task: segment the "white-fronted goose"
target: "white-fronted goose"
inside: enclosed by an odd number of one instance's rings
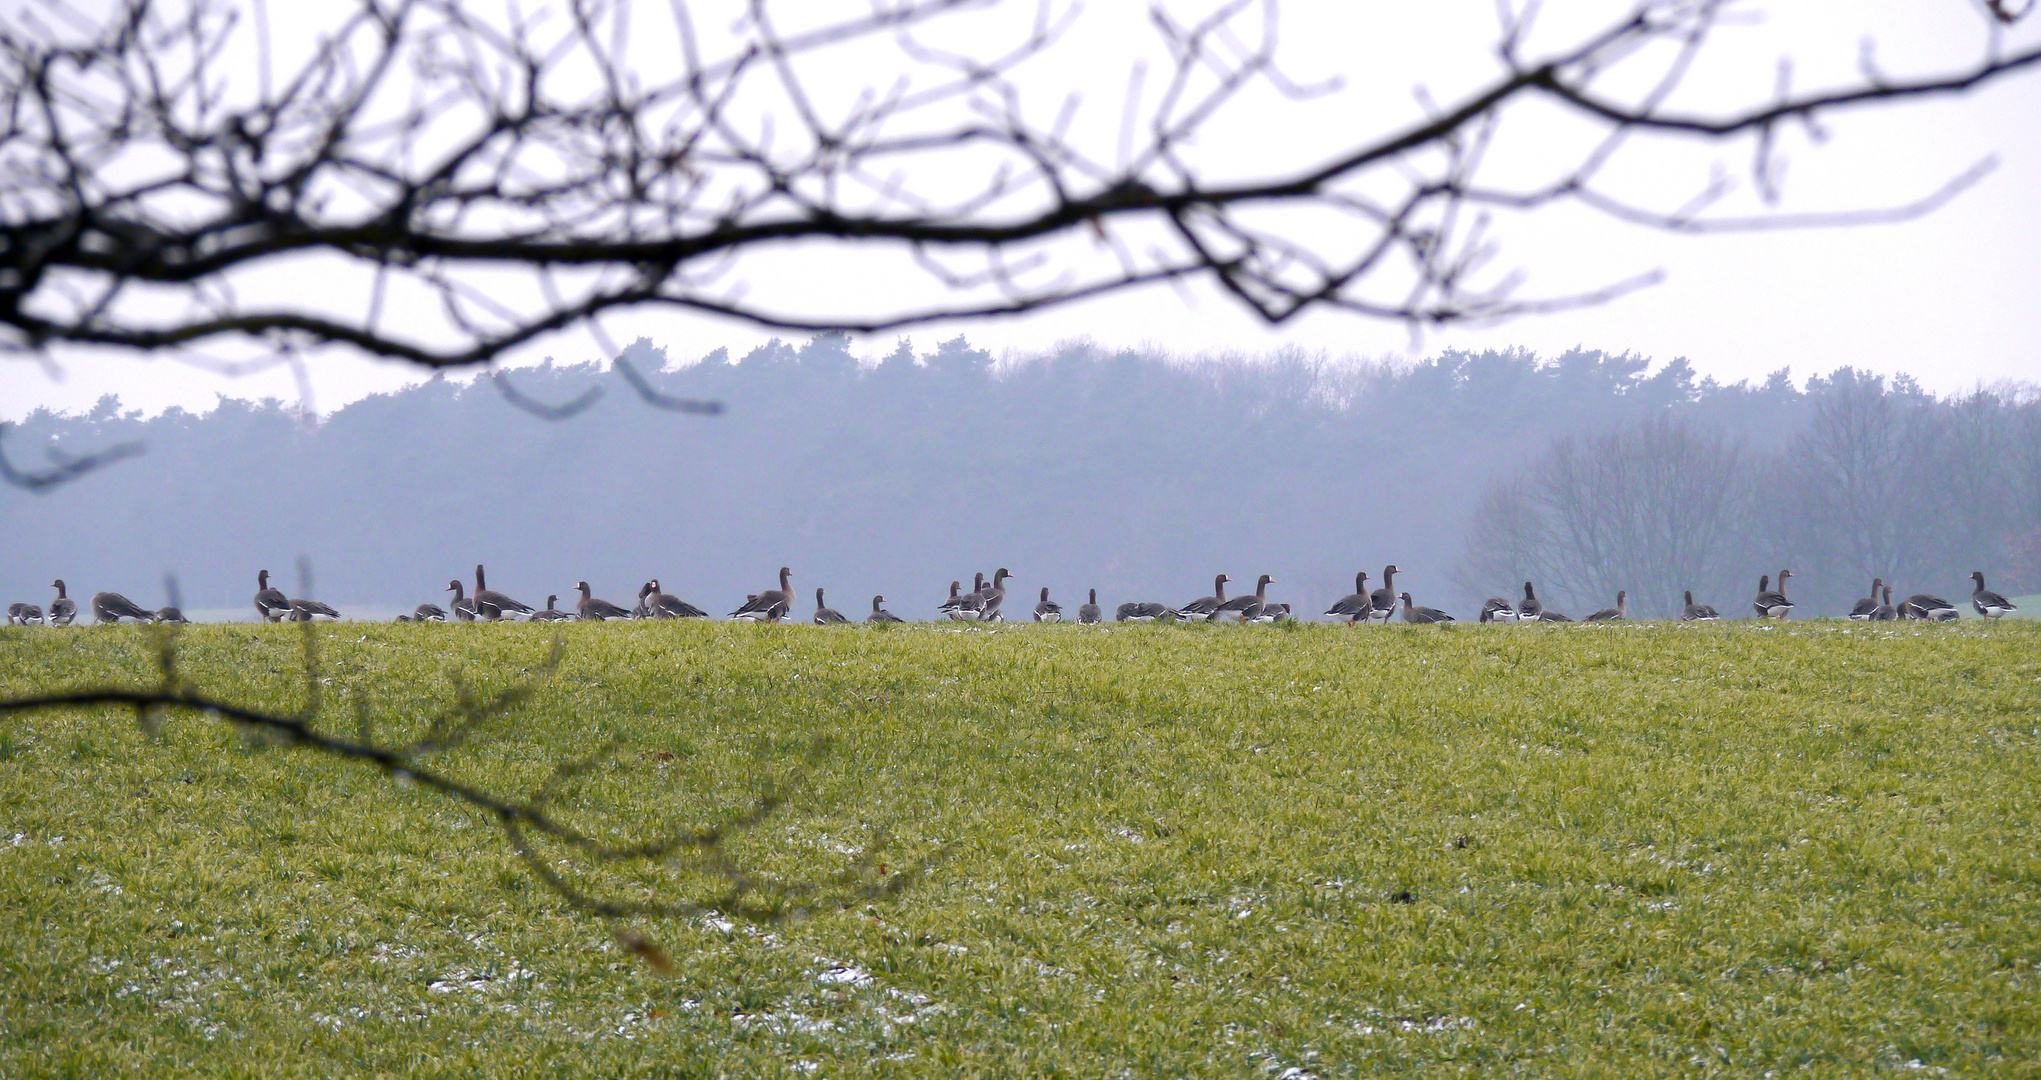
[[[53,626],[68,626],[75,618],[78,610],[75,601],[68,598],[64,579],[57,579],[51,583],[57,594],[48,610],[46,617],[47,624]]]
[[[1920,593],[1908,597],[1898,608],[1898,613],[1911,620],[1944,621],[1957,621],[1961,616],[1955,605],[1940,597],[1932,594]]]
[[[1692,591],[1684,591],[1684,604],[1680,617],[1680,621],[1714,621],[1719,619],[1719,614],[1716,609],[1709,605],[1703,604],[1698,604],[1694,601]]]
[[[649,581],[642,585],[637,594],[637,602],[631,612],[631,618],[636,619],[642,619],[654,617],[648,599],[655,591],[655,585]]]
[[[1518,610],[1507,600],[1497,597],[1490,597],[1484,603],[1477,621],[1482,623],[1518,621]]]
[[[123,595],[112,592],[100,592],[91,597],[91,607],[97,621],[102,624],[118,623],[124,617],[143,622],[155,622],[155,612],[141,608]]]
[[[959,598],[958,607],[952,613],[952,618],[961,621],[977,621],[981,615],[983,606],[991,594],[991,587],[982,572],[975,572],[973,589]]]
[[[1251,617],[1243,616],[1243,622],[1259,624],[1267,624],[1291,619],[1291,606],[1286,602],[1276,604],[1265,604],[1263,608]]]
[[[2001,594],[1987,589],[1983,571],[1974,571],[1971,577],[1976,586],[1971,597],[1972,604],[1982,617],[1994,619],[1999,618],[2010,612],[2018,610],[2017,606]]]
[[[1794,575],[1789,569],[1781,569],[1776,589],[1769,587],[1769,576],[1761,576],[1759,591],[1753,602],[1753,607],[1759,619],[1786,619],[1794,606],[1785,593],[1786,581]]]
[[[953,579],[950,584],[947,598],[938,605],[937,614],[956,619],[964,599],[960,592],[962,582]]]
[[[620,619],[630,618],[630,611],[608,601],[593,597],[591,588],[587,580],[577,582],[576,589],[582,595],[577,604],[575,615],[580,619],[586,621],[602,621],[613,618]],[[549,608],[553,605],[549,597]]]
[[[1206,616],[1207,621],[1215,621],[1223,614],[1236,614],[1243,623],[1259,613],[1267,605],[1266,589],[1269,584],[1275,581],[1271,575],[1263,574],[1258,578],[1256,591],[1252,594],[1241,596],[1225,602]]]
[[[292,599],[288,621],[297,622],[310,622],[321,616],[337,621],[341,617],[339,612],[325,603],[306,599]]]
[[[665,593],[660,580],[655,578],[649,582],[650,592],[644,601],[652,617],[663,619],[706,619],[710,616],[706,611],[673,595]]]
[[[783,566],[779,572],[779,587],[753,595],[738,609],[729,615],[741,621],[777,622],[791,610],[790,569]]]
[[[290,601],[283,591],[269,585],[270,572],[264,569],[258,572],[258,591],[254,596],[253,601],[260,617],[265,621],[274,622],[281,621],[290,611]]]
[[[1400,599],[1394,587],[1393,577],[1401,571],[1394,563],[1384,567],[1382,585],[1370,593],[1372,611],[1369,618],[1378,618],[1386,625],[1395,614]]]
[[[448,616],[446,611],[437,605],[427,602],[417,606],[411,616],[411,622],[445,622]]]
[[[982,622],[998,622],[1003,621],[1002,609],[1007,590],[1004,582],[1011,576],[1007,568],[1001,567],[996,571],[991,580],[989,590],[982,600],[978,610],[978,619]]]
[[[1103,613],[1096,599],[1096,589],[1092,588],[1088,590],[1088,599],[1086,603],[1080,606],[1078,616],[1080,624],[1087,625],[1096,624],[1102,621]]]
[[[570,613],[557,609],[557,594],[548,594],[545,608],[535,612],[529,616],[528,621],[537,621],[548,622],[572,620],[575,616]]]
[[[881,593],[872,597],[872,609],[865,621],[872,624],[891,623],[904,623],[903,619],[896,615],[883,609],[882,604],[886,601]]]
[[[1627,591],[1619,590],[1615,606],[1599,610],[1587,616],[1584,621],[1590,622],[1623,621],[1627,620]]]
[[[1548,607],[1542,609],[1535,621],[1554,623],[1571,623],[1575,620],[1568,616]]]
[[[1366,587],[1368,576],[1364,570],[1356,573],[1354,592],[1334,602],[1323,614],[1328,618],[1346,620],[1351,625],[1372,617],[1373,611],[1372,597]]]
[[[445,591],[450,591],[455,595],[450,605],[451,614],[459,621],[472,622],[476,620],[478,613],[475,603],[472,599],[465,596],[463,583],[453,579]]]
[[[1039,601],[1032,613],[1036,622],[1058,623],[1063,615],[1060,605],[1050,600],[1048,586],[1041,587]]]
[[[826,606],[824,599],[824,588],[818,587],[815,594],[816,610],[812,618],[813,623],[818,626],[823,625],[843,624],[848,622],[847,618],[839,612]]]
[[[1116,610],[1116,621],[1152,622],[1161,619],[1175,619],[1178,613],[1163,604],[1155,602],[1128,602],[1120,604]]]
[[[1420,625],[1435,624],[1448,624],[1456,622],[1452,616],[1438,609],[1413,605],[1411,594],[1407,592],[1400,594],[1402,618],[1407,622]]]
[[[189,621],[178,606],[166,606],[154,612],[154,621],[158,623],[181,624],[188,624]]]
[[[1224,592],[1224,585],[1232,580],[1228,575],[1222,573],[1215,576],[1213,595],[1195,599],[1176,609],[1181,617],[1188,619],[1208,618],[1227,602]]]
[[[487,587],[482,564],[477,564],[475,572],[476,587],[473,599],[479,616],[487,621],[495,621],[507,613],[530,614],[535,610],[528,605],[518,601],[501,592]]]
[[[1872,612],[1869,616],[1869,621],[1895,621],[1900,617],[1898,609],[1891,603],[1891,586],[1884,586],[1882,596],[1882,601]]]
[[[1868,597],[1857,600],[1848,614],[1849,619],[1862,621],[1869,620],[1872,614],[1881,604],[1881,590],[1883,586],[1882,578],[1874,578]]]
[[[1539,621],[1544,611],[1542,603],[1535,595],[1533,583],[1527,580],[1523,584],[1525,597],[1516,606],[1518,620],[1532,622]]]
[[[23,602],[18,602],[10,605],[7,612],[7,621],[9,625],[24,626],[42,625],[43,619],[43,611],[41,607]]]

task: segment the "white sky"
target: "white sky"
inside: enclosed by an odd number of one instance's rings
[[[1831,117],[1824,146],[1792,138],[1785,209],[1820,210],[1896,204],[1922,195],[1989,154],[2001,167],[1951,205],[1924,219],[1894,226],[1681,237],[1635,228],[1565,206],[1505,225],[1502,263],[1527,271],[1530,292],[1563,292],[1662,267],[1664,284],[1594,309],[1426,334],[1415,351],[1521,345],[1549,354],[1577,345],[1692,361],[1702,373],[1731,382],[1790,366],[1798,379],[1845,364],[1911,374],[1940,392],[2003,380],[2041,380],[2041,72],[2013,76],[1973,95]],[[1299,79],[1344,78],[1342,93],[1308,105],[1244,98],[1202,149],[1247,163],[1312,159],[1413,117],[1412,86],[1423,81],[1441,101],[1490,75],[1483,51],[1496,32],[1490,0],[1447,0],[1425,5],[1369,2],[1293,4],[1284,9],[1282,58]],[[1778,55],[1793,55],[1801,87],[1853,79],[1862,37],[1875,39],[1881,65],[1894,75],[1964,67],[1980,55],[1981,23],[1968,0],[1861,0],[1774,5],[1763,25],[1730,32],[1692,81],[1695,108],[1766,98]],[[923,349],[960,332],[993,352],[1031,352],[1080,336],[1106,347],[1148,346],[1187,353],[1258,352],[1288,346],[1365,359],[1410,355],[1413,343],[1402,327],[1324,311],[1271,330],[1206,286],[1117,295],[1020,319],[906,331]],[[298,398],[298,384],[284,371],[228,379],[175,362],[62,352],[50,364],[0,362],[0,418],[16,418],[40,406],[78,411],[108,391],[145,410],[208,407],[217,395]],[[1048,63],[1031,69],[1025,86],[1051,101],[1080,88],[1109,128],[1126,88],[1131,40],[1148,40],[1140,4],[1096,0]],[[840,256],[771,263],[773,295],[826,298],[825,311],[851,311],[920,289]],[[1668,208],[1705,183],[1712,163],[1747,178],[1748,145],[1633,148],[1617,175]],[[609,319],[610,335],[622,341],[646,335],[686,360],[725,346],[737,354],[775,335],[732,323],[646,310]],[[321,412],[419,377],[410,370],[335,353],[314,360],[309,377]],[[1539,30],[1554,46],[1605,20],[1612,4],[1554,2]],[[1511,145],[1526,172],[1566,137],[1564,128],[1526,114]],[[536,344],[510,362],[592,359],[596,346],[579,334]],[[315,294],[323,283],[279,267],[271,285]],[[279,22],[313,19],[324,5],[270,4]],[[899,334],[859,342],[861,352],[888,353]]]

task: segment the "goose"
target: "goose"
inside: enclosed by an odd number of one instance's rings
[[[635,619],[652,618],[653,614],[648,602],[648,598],[655,590],[654,584],[648,581],[642,585],[637,595],[637,602],[631,612],[631,617]]]
[[[1395,613],[1400,598],[1394,588],[1393,577],[1401,571],[1394,563],[1384,566],[1382,585],[1370,593],[1372,612],[1362,618],[1363,623],[1377,617],[1386,625]]]
[[[1691,590],[1684,592],[1684,604],[1680,617],[1680,621],[1715,621],[1719,619],[1719,613],[1711,605],[1697,604],[1694,600]]]
[[[1883,586],[1882,601],[1872,612],[1869,616],[1869,621],[1896,621],[1899,617],[1899,610],[1891,603],[1891,586]]]
[[[824,588],[818,587],[815,594],[816,602],[816,610],[812,618],[813,623],[818,626],[848,623],[848,619],[839,612],[827,607],[824,601]]]
[[[291,603],[290,613],[287,618],[294,622],[312,622],[318,616],[323,616],[336,621],[340,618],[340,612],[321,602],[305,599],[293,599]]]
[[[729,615],[741,621],[777,622],[791,610],[790,569],[784,566],[779,569],[779,587],[753,595],[738,609]]]
[[[1554,623],[1573,623],[1573,619],[1553,609],[1545,608],[1540,613],[1536,621]]]
[[[1478,621],[1484,623],[1517,621],[1518,613],[1509,601],[1498,597],[1491,597],[1484,602]]]
[[[51,584],[58,594],[48,609],[46,621],[49,626],[67,626],[75,619],[77,612],[76,602],[67,597],[65,581],[57,579]]]
[[[1593,622],[1616,621],[1627,621],[1627,592],[1619,589],[1615,607],[1599,610],[1587,616],[1584,621]]]
[[[1401,615],[1406,622],[1420,625],[1437,624],[1450,624],[1455,621],[1452,616],[1438,609],[1413,605],[1411,594],[1406,591],[1399,595],[1402,604]]]
[[[474,601],[464,595],[464,586],[459,580],[452,580],[445,591],[451,591],[455,597],[450,604],[451,613],[458,621],[471,622],[476,620],[478,612]]]
[[[1872,614],[1881,605],[1881,589],[1883,585],[1882,578],[1874,577],[1869,596],[1856,601],[1848,615],[1849,619],[1863,621],[1869,620]]]
[[[1953,604],[1933,594],[1919,593],[1908,597],[1897,609],[1902,616],[1914,620],[1943,621],[1957,621],[1961,615]]]
[[[1208,618],[1227,602],[1224,592],[1224,585],[1232,580],[1228,575],[1221,573],[1214,578],[1214,595],[1196,599],[1177,609],[1181,616],[1188,618]]]
[[[1161,619],[1174,620],[1179,613],[1163,604],[1154,602],[1129,602],[1119,605],[1116,611],[1116,621],[1152,622]]]
[[[1540,621],[1544,611],[1542,603],[1535,595],[1532,582],[1526,580],[1524,584],[1524,598],[1516,606],[1516,618],[1521,621],[1533,622]]]
[[[613,618],[630,618],[630,611],[615,604],[592,596],[592,590],[587,580],[577,582],[576,588],[582,596],[577,603],[575,615],[580,619],[586,621],[602,621]],[[549,609],[552,601],[549,597]]]
[[[872,610],[865,621],[871,624],[900,623],[905,621],[898,616],[885,610],[881,606],[885,600],[884,595],[875,595],[872,599]]]
[[[569,620],[576,617],[571,613],[557,609],[558,594],[548,594],[545,609],[534,612],[527,621],[543,621],[548,622]]]
[[[1364,570],[1356,573],[1354,592],[1336,601],[1323,613],[1326,618],[1345,619],[1351,625],[1372,617],[1373,611],[1372,597],[1366,587],[1368,575]]]
[[[1059,622],[1062,616],[1062,609],[1060,605],[1050,600],[1048,587],[1044,586],[1040,592],[1040,599],[1033,612],[1034,621],[1052,623]]]
[[[1985,618],[1999,618],[2009,612],[2018,610],[2016,605],[1999,593],[1991,591],[1986,588],[1983,571],[1974,571],[1971,577],[1977,585],[1970,598],[1974,608]]]
[[[140,607],[121,594],[110,592],[100,592],[91,597],[91,607],[97,621],[102,624],[115,624],[125,617],[144,622],[154,622],[156,613]]]
[[[427,602],[419,604],[412,614],[410,622],[445,622],[448,616],[446,610],[435,604]]]
[[[1267,606],[1266,589],[1269,584],[1275,581],[1271,575],[1263,574],[1258,577],[1256,593],[1235,598],[1222,604],[1206,617],[1207,621],[1216,621],[1220,615],[1234,613],[1244,622],[1256,615]]]
[[[1007,568],[1001,567],[995,572],[988,592],[980,604],[978,617],[981,622],[998,622],[1003,621],[1001,610],[1006,594],[1005,581],[1011,576]]]
[[[482,564],[476,564],[476,590],[473,598],[479,616],[488,621],[497,621],[508,611],[530,616],[534,609],[500,592],[487,588]]]
[[[937,614],[956,618],[964,599],[960,593],[961,582],[953,579],[950,584],[948,597],[938,605]]]
[[[270,572],[265,569],[258,571],[258,591],[254,596],[254,604],[261,618],[270,622],[280,621],[290,611],[290,601],[283,591],[269,585]]]
[[[1086,603],[1080,606],[1078,616],[1080,624],[1088,625],[1100,623],[1103,615],[1102,610],[1096,601],[1096,589],[1092,588],[1088,590],[1088,599]]]
[[[166,606],[154,613],[154,621],[159,623],[182,624],[190,623],[178,606]]]
[[[1287,602],[1279,604],[1266,604],[1261,610],[1251,617],[1243,616],[1243,622],[1249,622],[1257,624],[1267,624],[1291,619],[1291,606]]]
[[[1777,589],[1768,588],[1769,576],[1761,576],[1759,591],[1753,602],[1753,607],[1760,619],[1774,618],[1784,620],[1795,605],[1785,596],[1785,581],[1794,575],[1789,569],[1782,569],[1779,575]]]
[[[710,617],[706,611],[673,595],[664,593],[660,580],[655,578],[649,582],[650,592],[644,598],[644,602],[652,617],[664,619],[706,619]]]
[[[973,589],[959,597],[957,607],[950,612],[951,618],[958,621],[975,621],[979,618],[984,604],[989,597],[991,591],[982,572],[975,572]]]
[[[9,605],[6,622],[10,625],[24,626],[39,625],[43,623],[43,610],[40,606],[19,602]]]

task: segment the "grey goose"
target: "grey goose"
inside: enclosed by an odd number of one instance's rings
[[[487,587],[482,564],[477,564],[475,571],[476,586],[473,598],[478,616],[489,621],[499,620],[506,613],[530,614],[535,610],[528,605],[516,600],[501,592]]]
[[[1224,585],[1232,580],[1228,575],[1221,573],[1214,578],[1214,594],[1188,602],[1177,609],[1181,618],[1189,619],[1208,618],[1227,602],[1224,592]]]
[[[999,622],[1004,620],[1001,611],[1006,594],[1005,582],[1011,575],[1007,568],[1001,567],[996,571],[982,600],[978,609],[978,620],[984,622]]]
[[[78,610],[75,601],[68,598],[64,579],[57,579],[51,583],[57,594],[50,605],[46,617],[46,624],[53,626],[68,626],[75,618]]]
[[[948,597],[938,605],[937,613],[955,619],[961,610],[964,599],[960,592],[962,582],[953,579],[950,584]]]
[[[1356,573],[1354,592],[1336,601],[1325,610],[1324,616],[1333,619],[1344,619],[1351,625],[1372,617],[1373,609],[1372,598],[1366,586],[1368,575],[1364,570]]]
[[[1532,582],[1527,580],[1523,583],[1524,597],[1516,606],[1516,616],[1519,621],[1540,621],[1544,611],[1542,603],[1535,595]]]
[[[1402,619],[1409,623],[1422,625],[1437,624],[1450,624],[1456,621],[1451,615],[1441,610],[1429,607],[1414,606],[1410,592],[1400,593]]]
[[[42,607],[22,602],[17,602],[10,605],[7,612],[7,621],[8,625],[24,626],[41,625],[43,621],[43,612]]]
[[[1152,622],[1161,619],[1173,621],[1177,618],[1179,613],[1163,604],[1155,602],[1127,602],[1119,605],[1116,610],[1116,621]]]
[[[448,615],[446,610],[433,603],[427,602],[417,606],[411,614],[410,622],[446,622]]]
[[[528,621],[552,622],[572,620],[575,616],[571,613],[557,609],[558,594],[548,594],[545,608],[535,612],[529,617]]]
[[[654,617],[647,599],[655,590],[654,584],[648,581],[642,585],[637,594],[637,602],[631,612],[631,617],[635,619],[649,618]]]
[[[710,615],[706,611],[673,595],[665,593],[660,580],[655,578],[648,583],[649,593],[640,597],[651,617],[662,619],[707,619]]]
[[[325,617],[336,621],[341,617],[339,611],[324,603],[307,599],[293,599],[287,620],[294,622],[312,622],[317,617]]]
[[[1497,597],[1490,597],[1484,603],[1478,619],[1480,623],[1511,622],[1518,620],[1518,613],[1515,607],[1507,600]]]
[[[465,622],[472,622],[476,620],[478,613],[475,603],[472,599],[465,596],[463,584],[458,580],[452,580],[445,591],[450,591],[455,595],[449,606],[454,619]]]
[[[1896,621],[1900,616],[1897,608],[1892,604],[1891,597],[1892,590],[1890,586],[1883,586],[1882,601],[1872,612],[1868,617],[1869,621]]]
[[[749,597],[746,603],[730,614],[731,618],[741,621],[777,622],[791,611],[790,569],[784,566],[779,569],[779,588],[767,590]]]
[[[1898,606],[1898,613],[1909,620],[1956,621],[1961,617],[1957,607],[1944,599],[1933,594],[1919,593],[1910,596]]]
[[[1554,623],[1571,623],[1575,620],[1568,616],[1551,608],[1543,608],[1535,621]]]
[[[178,606],[166,606],[154,612],[154,621],[158,623],[179,624],[188,624],[189,621]]]
[[[270,572],[265,569],[258,571],[258,592],[254,595],[253,602],[260,617],[267,622],[281,621],[290,611],[290,601],[283,591],[269,584]]]
[[[816,610],[812,618],[813,623],[818,626],[823,625],[843,624],[848,622],[847,618],[839,612],[826,606],[824,598],[824,588],[818,587],[815,592]]]
[[[1615,607],[1599,610],[1587,616],[1584,621],[1590,622],[1627,621],[1627,592],[1619,589]]]
[[[1080,606],[1078,614],[1079,624],[1090,625],[1102,622],[1103,613],[1096,599],[1096,589],[1091,587],[1088,591],[1088,599],[1086,603]]]
[[[1874,578],[1868,597],[1857,600],[1848,614],[1849,619],[1862,621],[1869,620],[1872,614],[1881,604],[1881,590],[1883,586],[1882,578]]]
[[[1769,576],[1761,576],[1758,595],[1753,599],[1753,607],[1759,619],[1786,619],[1794,606],[1785,593],[1785,582],[1794,575],[1789,569],[1781,569],[1776,588],[1769,587]]]
[[[156,617],[155,612],[140,607],[121,594],[110,592],[100,592],[91,597],[91,608],[97,621],[102,624],[118,623],[122,618],[129,618],[144,622],[154,622]]]
[[[873,624],[904,623],[903,619],[881,607],[885,601],[882,594],[872,596],[872,611],[866,618],[865,622]]]
[[[1694,601],[1692,591],[1684,591],[1684,604],[1680,616],[1680,621],[1715,621],[1719,619],[1719,614],[1716,609],[1709,605],[1703,604],[1698,604]]]
[[[1062,616],[1062,609],[1060,605],[1050,600],[1048,586],[1041,587],[1039,601],[1033,611],[1033,617],[1036,622],[1046,622],[1050,623],[1059,622]]]
[[[583,621],[602,621],[610,619],[629,619],[632,612],[614,603],[593,596],[591,587],[586,580],[577,581],[576,590],[581,594],[574,615]]]
[[[1970,598],[1974,608],[1985,618],[1999,618],[2010,612],[2018,610],[2017,606],[2001,594],[1987,589],[1983,571],[1974,571],[1970,578],[1977,584]]]
[[[1378,618],[1386,625],[1395,612],[1399,598],[1394,588],[1394,576],[1401,571],[1394,563],[1384,566],[1383,575],[1383,584],[1370,593],[1372,612],[1363,621],[1373,618]]]
[[[1268,624],[1291,619],[1291,605],[1287,603],[1266,604],[1251,617],[1243,616],[1242,622],[1260,624]]]
[[[1258,577],[1256,590],[1253,594],[1237,597],[1222,604],[1207,616],[1207,621],[1216,621],[1222,614],[1235,614],[1243,623],[1258,615],[1267,606],[1266,593],[1267,586],[1276,580],[1270,575],[1263,574]]]

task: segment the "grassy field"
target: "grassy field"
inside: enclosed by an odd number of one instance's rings
[[[736,849],[773,870],[821,878],[883,828],[894,866],[928,865],[903,896],[764,927],[713,916],[606,923],[571,912],[529,878],[488,821],[428,792],[182,715],[150,737],[120,711],[0,717],[0,1075],[1149,1075],[2037,1076],[2041,1061],[2041,624],[1882,627],[1808,622],[1758,626],[1456,627],[857,629],[650,624],[567,627],[565,664],[527,707],[438,764],[470,780],[517,790],[608,739],[619,749],[562,803],[591,828],[718,820],[820,733],[834,740],[788,809]],[[416,734],[459,670],[481,688],[506,686],[543,661],[550,631],[538,626],[345,626],[325,632],[330,728],[353,732],[357,699],[386,740]],[[153,679],[148,636],[135,628],[0,633],[0,693]],[[289,627],[201,627],[186,633],[183,668],[196,685],[235,701],[285,710],[304,699]],[[617,945],[624,932],[657,940],[678,968],[665,977]],[[705,885],[684,867],[655,884],[678,895]]]

